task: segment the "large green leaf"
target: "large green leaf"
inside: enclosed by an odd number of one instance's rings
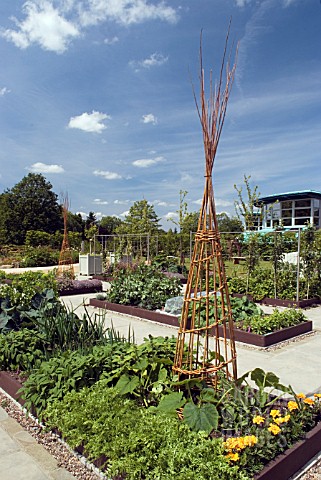
[[[185,399],[183,397],[183,392],[173,392],[171,393],[163,396],[161,399],[157,408],[157,411],[170,414],[171,413],[175,413],[176,415],[176,410],[181,407],[184,403]]]
[[[218,412],[216,408],[213,404],[208,403],[198,406],[191,402],[188,402],[185,406],[183,410],[184,420],[187,425],[194,431],[204,431],[209,434],[212,430],[217,428],[218,424]]]
[[[139,384],[139,378],[136,376],[131,376],[131,377],[126,374],[123,374],[119,379],[115,387],[118,391],[120,394],[124,395],[128,393],[133,393]]]
[[[276,387],[279,383],[279,377],[277,377],[274,373],[270,372],[265,372],[261,369],[259,368],[255,368],[251,373],[251,378],[256,384],[258,386],[263,388],[268,387]]]

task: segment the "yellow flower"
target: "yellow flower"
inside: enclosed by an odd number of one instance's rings
[[[233,437],[227,438],[227,439],[223,444],[224,449],[231,453],[231,452],[236,451],[240,451],[248,447],[255,445],[257,442],[257,437],[253,435],[249,435],[251,436],[237,437]]]
[[[270,415],[274,418],[278,416],[280,416],[280,411],[277,409],[272,409],[270,413]]]
[[[319,393],[315,393],[314,396],[316,398],[321,398],[321,394]]]
[[[298,409],[298,405],[297,402],[291,401],[289,401],[287,406],[290,411],[292,412],[294,410]]]
[[[285,423],[287,423],[289,421],[290,417],[290,415],[285,415],[284,417],[274,418],[274,422],[278,425]]]
[[[258,416],[253,417],[253,420],[252,420],[254,424],[258,424],[259,425],[265,422],[265,421],[264,417],[258,415]]]
[[[268,428],[269,431],[274,435],[276,435],[281,432],[281,430],[279,426],[275,424],[271,424]]]
[[[307,396],[303,393],[299,393],[295,395],[297,396],[296,397],[300,399],[305,399],[306,397]]]
[[[237,453],[228,453],[226,456],[227,459],[234,462],[238,461],[239,458],[239,454]]]
[[[253,435],[251,435],[243,437],[244,441],[244,443],[245,447],[249,447],[254,446],[257,442],[258,441],[257,437]]]
[[[305,400],[304,398],[304,403],[308,404],[309,405],[314,405],[314,400],[310,398],[306,398]]]

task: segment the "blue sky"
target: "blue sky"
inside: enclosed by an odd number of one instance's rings
[[[321,190],[321,0],[28,0],[1,0],[0,5],[0,192],[13,186],[29,172],[43,173],[57,194],[68,193],[72,212],[95,212],[97,216],[114,215],[124,218],[133,202],[144,198],[153,204],[166,230],[171,224],[165,219],[174,215],[179,206],[179,190],[186,190],[189,211],[198,210],[204,187],[204,159],[201,129],[193,98],[191,78],[198,95],[199,49],[200,32],[203,28],[203,55],[207,79],[211,68],[217,77],[228,24],[232,16],[231,39],[240,43],[236,75],[213,173],[217,209],[234,215],[235,185],[242,185],[244,174],[251,175],[253,185],[258,185],[261,195],[308,189]]]

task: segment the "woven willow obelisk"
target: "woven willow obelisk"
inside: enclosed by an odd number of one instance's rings
[[[212,177],[212,171],[215,157],[225,117],[227,105],[235,73],[236,63],[230,68],[229,63],[226,59],[229,34],[227,35],[218,84],[213,89],[212,78],[212,71],[210,77],[210,94],[208,102],[205,97],[205,90],[204,73],[202,61],[202,50],[200,46],[200,86],[200,107],[194,94],[197,110],[202,127],[205,153],[205,187],[189,274],[184,299],[180,328],[178,334],[173,371],[178,375],[180,380],[185,378],[198,377],[202,378],[216,386],[220,375],[232,378],[237,378],[236,355],[231,308],[216,215]],[[223,86],[223,75],[226,67],[226,82]],[[229,339],[227,333],[227,328],[229,333]]]
[[[72,278],[74,277],[74,270],[72,256],[68,238],[68,232],[67,227],[69,204],[68,196],[66,193],[63,197],[62,211],[64,223],[64,233],[61,250],[60,252],[59,263],[57,274],[58,277],[67,275]]]

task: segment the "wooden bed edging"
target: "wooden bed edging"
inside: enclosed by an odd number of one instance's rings
[[[260,335],[238,329],[234,329],[234,337],[236,341],[262,347],[267,347],[275,344],[312,331],[312,321],[306,321],[298,325],[285,328],[281,330],[264,335]],[[152,321],[177,327],[179,326],[178,317],[171,315],[148,310],[136,307],[112,303],[104,300],[90,299],[89,304],[92,306],[133,316]],[[219,325],[219,335],[223,337],[223,329]],[[227,336],[229,339],[229,331],[227,328]],[[212,335],[215,335],[214,330]]]
[[[268,463],[261,472],[254,477],[255,480],[286,480],[295,474],[300,470],[316,455],[320,452],[321,444],[321,423],[318,423],[313,429],[306,433],[306,437],[304,439],[300,440],[282,454],[278,455],[275,459]]]

